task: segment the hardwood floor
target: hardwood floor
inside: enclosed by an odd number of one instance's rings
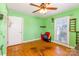
[[[26,43],[16,45],[7,47],[7,56],[64,56],[75,55],[73,51],[76,51],[73,49],[71,49],[67,47],[59,45],[55,43],[45,42],[46,41],[37,40],[37,41]],[[78,55],[79,55],[79,54],[75,53]],[[79,52],[78,50],[77,52]]]

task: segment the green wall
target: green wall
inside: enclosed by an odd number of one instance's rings
[[[51,19],[52,18],[45,18],[46,24],[45,22],[46,26],[45,31],[48,32],[52,33],[51,34],[51,41],[55,40],[54,39],[54,24]]]
[[[9,11],[9,15],[8,13],[9,16],[14,16],[23,17],[24,19],[24,36],[23,34],[24,41],[31,40],[37,38],[39,38],[41,33],[48,31],[51,32],[52,38],[52,42],[54,39],[54,24],[51,19],[54,18],[54,19],[57,18],[68,16],[70,16],[70,18],[76,18],[77,20],[76,28],[78,32],[79,30],[78,24],[79,26],[78,22],[79,24],[79,8],[76,8],[68,11],[65,11],[65,12],[54,15],[49,16],[45,18],[36,17],[34,16],[30,16],[26,14],[21,13],[16,11],[11,10],[7,10]],[[76,33],[74,32],[70,32],[69,36],[70,34],[69,38],[70,37],[69,41],[69,45],[75,47],[76,45]],[[43,25],[47,26],[45,27],[47,28],[41,28],[39,27]]]
[[[58,18],[68,16],[70,16],[71,20],[72,18],[76,18],[77,19],[76,24],[76,31],[79,31],[79,8],[77,8],[67,11],[65,11],[65,12],[54,15],[49,16],[47,17],[48,23],[49,21],[48,26],[50,26],[50,28],[46,30],[50,30],[53,35],[54,35],[54,23],[52,26],[52,22],[49,22],[50,19],[51,21],[51,18],[55,18],[53,19]],[[76,45],[76,32],[70,32],[69,36],[70,34],[69,38],[70,37],[69,41],[69,45],[75,47]],[[54,38],[55,37],[51,38],[54,39]],[[53,27],[53,29],[51,28]],[[52,32],[51,30],[52,29]]]
[[[79,25],[78,27],[79,23],[79,8],[71,9],[73,10],[65,11],[65,12],[54,15],[49,16],[45,18],[35,17],[37,16],[31,16],[20,12],[9,9],[8,8],[8,12],[7,11],[6,4],[1,4],[0,2],[0,13],[4,14],[4,16],[7,16],[7,13],[9,17],[10,16],[14,16],[23,17],[24,19],[24,30],[23,34],[24,32],[23,37],[24,41],[26,41],[34,39],[39,38],[41,33],[43,33],[47,31],[51,32],[52,38],[52,42],[54,39],[54,23],[52,23],[51,18],[55,18],[53,19],[62,17],[66,16],[70,16],[72,18],[76,18],[77,19],[76,24],[77,22],[76,26],[76,30],[79,31]],[[6,46],[7,38],[6,40],[7,30],[6,32],[7,28],[6,23],[7,23],[5,18],[2,20],[0,20],[0,46],[3,45],[3,54],[6,55]],[[75,47],[76,45],[76,33],[74,32],[70,32],[70,37],[69,41],[70,45],[71,46]],[[46,28],[40,28],[40,26],[46,26]]]
[[[6,37],[7,39],[6,34],[7,34],[6,30],[7,26],[6,25],[6,21],[7,11],[6,4],[4,4],[0,3],[0,13],[4,15],[4,16],[3,20],[0,20],[0,48],[2,44],[3,46],[2,51],[4,56],[5,54],[6,56],[6,44],[7,40]]]
[[[23,37],[24,41],[30,40],[38,38],[40,38],[40,35],[43,31],[44,33],[46,29],[44,28],[40,28],[40,26],[42,26],[46,25],[45,19],[43,18],[32,16],[30,16],[26,14],[21,13],[21,12],[10,10],[7,11],[9,12],[8,15],[10,16],[14,16],[23,17],[24,19],[24,30],[23,34],[24,32]]]

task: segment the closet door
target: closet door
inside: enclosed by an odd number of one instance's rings
[[[11,16],[9,16],[8,27],[8,45],[15,45],[21,43],[22,43],[23,37],[23,18],[19,17]]]

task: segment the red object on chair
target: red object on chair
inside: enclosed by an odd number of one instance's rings
[[[45,34],[47,35],[48,39],[50,39],[51,35],[50,36],[50,32],[46,32]],[[41,40],[44,40],[44,34],[41,34]]]
[[[48,36],[48,39],[50,39],[50,35],[51,37],[50,32],[49,32],[44,33]]]

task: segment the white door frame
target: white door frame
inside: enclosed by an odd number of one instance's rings
[[[9,33],[8,32],[9,28],[8,30],[9,21],[9,17],[17,17],[15,16],[8,16],[7,27],[7,46],[11,46],[13,45],[8,45],[8,38],[9,40],[8,35]],[[18,18],[22,18],[23,19],[22,23],[23,21],[22,27],[21,25],[22,29],[22,35],[21,33],[22,37],[21,40],[22,38],[22,40],[21,44],[23,41],[23,34],[24,24],[24,19],[22,17],[18,17]],[[21,43],[16,43],[19,44]],[[15,43],[15,45],[16,45],[16,44]]]
[[[61,18],[66,18],[67,18],[68,24],[68,25],[67,29],[68,27],[67,32],[68,32],[67,39],[68,44],[67,45],[62,43],[60,43],[55,41],[56,37],[56,19],[60,19],[60,18],[56,18],[54,21],[54,25],[55,23],[54,28],[54,33],[55,31],[54,36],[54,42],[55,42],[62,45],[69,46],[69,21],[70,17],[68,16],[64,17]]]

